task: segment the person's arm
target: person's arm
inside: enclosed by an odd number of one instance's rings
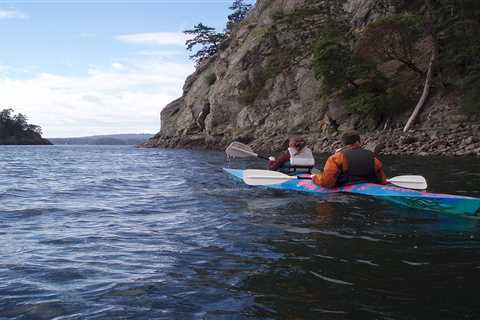
[[[289,161],[290,157],[289,153],[283,153],[283,154],[279,156],[276,160],[269,160],[268,165],[268,169],[274,171],[278,170],[282,165],[288,161]]]
[[[341,170],[343,163],[343,154],[339,152],[329,157],[326,162],[322,173],[318,174],[312,175],[312,179],[314,183],[323,187],[328,188],[334,188],[337,182],[337,178]]]
[[[375,172],[377,179],[378,183],[382,184],[386,184],[387,182],[387,178],[384,172],[383,167],[381,161],[376,158],[375,159]]]

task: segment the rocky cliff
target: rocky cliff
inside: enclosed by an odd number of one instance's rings
[[[282,149],[288,134],[300,134],[306,136],[315,153],[330,152],[338,146],[338,137],[343,130],[354,128],[361,131],[367,141],[385,144],[384,153],[409,153],[455,155],[480,155],[480,120],[478,114],[473,116],[465,113],[459,107],[460,93],[442,88],[432,88],[432,94],[412,129],[404,134],[401,130],[415,105],[415,101],[400,114],[388,119],[373,119],[351,112],[339,96],[322,94],[322,83],[316,79],[312,70],[312,54],[306,50],[304,55],[289,56],[287,48],[299,49],[305,46],[302,31],[288,26],[272,34],[275,16],[291,12],[305,5],[306,0],[259,0],[248,16],[234,31],[228,46],[216,56],[198,66],[195,72],[186,79],[181,97],[167,105],[161,113],[161,131],[142,146],[149,147],[192,147],[221,149],[235,140],[250,144],[258,152],[276,152]],[[350,13],[351,24],[358,28],[377,18],[406,9],[410,1],[395,1],[395,5],[385,5],[386,1],[364,0],[348,0],[344,8]],[[388,78],[396,77],[404,82],[413,84],[407,89],[413,91],[417,100],[420,95],[422,79],[409,72],[403,65],[391,61],[383,64],[380,69]],[[419,56],[416,62],[425,69],[429,58]]]

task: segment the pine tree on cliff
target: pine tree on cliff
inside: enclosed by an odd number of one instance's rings
[[[201,48],[189,57],[198,64],[207,59],[215,55],[224,47],[228,44],[228,40],[235,25],[236,25],[245,19],[252,6],[252,5],[244,3],[244,0],[234,0],[233,4],[228,8],[233,11],[228,17],[225,33],[216,32],[215,28],[209,27],[201,23],[196,24],[193,29],[184,31],[185,34],[193,36],[193,38],[187,40],[186,43],[187,50],[193,52],[197,47]]]
[[[219,33],[215,31],[215,28],[209,27],[202,23],[198,23],[192,30],[185,30],[184,33],[188,35],[193,35],[194,37],[186,41],[187,51],[192,51],[198,46],[203,47],[189,57],[194,60],[198,63],[200,63],[206,59],[215,55],[219,51],[221,43],[226,39],[226,35],[223,33]]]
[[[228,8],[233,11],[228,17],[226,28],[226,33],[229,34],[232,32],[234,26],[243,21],[252,7],[252,5],[244,3],[244,0],[235,0],[231,6]]]

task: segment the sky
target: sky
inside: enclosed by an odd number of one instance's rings
[[[75,137],[104,134],[131,133],[157,133],[160,128],[160,112],[164,106],[181,95],[185,78],[194,71],[194,63],[190,60],[184,44],[186,39],[182,31],[191,28],[198,22],[223,30],[232,0],[102,0],[98,1],[90,0],[28,0],[0,1],[0,109],[10,108],[27,116],[29,123],[42,126],[44,138]]]

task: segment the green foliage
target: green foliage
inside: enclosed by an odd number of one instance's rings
[[[378,84],[370,84],[357,90],[348,90],[344,93],[347,109],[351,112],[358,113],[375,118],[388,118],[401,113],[411,108],[413,103],[413,101],[406,96],[398,89],[394,87],[387,88],[383,87],[378,87]]]
[[[414,100],[410,97],[406,95],[400,88],[396,87],[391,87],[386,90],[386,99],[383,112],[385,116],[391,116],[399,114],[411,109],[414,104]]]
[[[331,94],[340,90],[350,112],[362,114],[373,118],[382,119],[404,111],[412,106],[410,100],[402,94],[395,84],[390,81],[377,70],[376,65],[365,60],[356,49],[356,40],[348,25],[345,21],[327,20],[314,46],[313,68],[316,78],[322,80],[323,89],[326,94]]]
[[[317,45],[327,45],[330,43],[341,43],[347,46],[352,47],[356,40],[353,34],[350,26],[348,20],[329,18],[323,21],[322,27],[317,33]]]
[[[210,73],[205,76],[205,80],[209,86],[215,83],[217,79],[216,74],[212,72],[213,73]]]
[[[252,7],[252,5],[244,3],[244,0],[234,0],[233,4],[228,8],[233,11],[230,15],[228,15],[226,27],[226,33],[229,34],[232,32],[234,26],[240,23],[245,19]]]
[[[434,30],[437,35],[439,43],[440,61],[440,67],[444,75],[451,79],[453,77],[463,77],[468,73],[470,68],[480,65],[480,1],[476,0],[436,0],[433,3],[434,16],[433,14]]]
[[[480,113],[480,66],[472,69],[466,79],[464,87],[464,95],[462,98],[462,107],[465,112],[470,113]]]
[[[26,116],[20,113],[15,115],[13,109],[9,108],[10,109],[3,109],[0,113],[0,137],[6,137],[19,135],[27,133],[36,133],[41,134],[42,132],[40,127],[32,124],[28,124]]]
[[[462,106],[464,111],[468,113],[480,113],[480,81],[479,81],[474,85],[476,86],[467,87],[465,90],[464,95],[462,99]]]
[[[244,0],[234,0],[233,4],[228,8],[233,11],[228,17],[226,28],[224,33],[220,32],[216,32],[215,28],[209,27],[201,23],[196,24],[193,29],[184,31],[185,34],[193,36],[193,38],[187,40],[185,44],[188,51],[195,51],[189,57],[198,64],[209,58],[214,56],[227,45],[233,29],[233,27],[237,25],[245,19],[252,6],[244,3]]]
[[[434,31],[438,38],[439,54],[439,61],[438,65],[442,80],[446,84],[460,85],[464,93],[461,103],[463,110],[469,113],[480,113],[480,31],[480,1],[476,0],[437,0],[432,2],[433,6],[433,17]]]
[[[358,54],[373,62],[382,63],[389,60],[396,60],[403,63],[417,73],[424,74],[415,64],[414,60],[420,53],[416,48],[416,42],[426,36],[424,19],[420,16],[408,14],[402,14],[385,17],[377,20],[369,24],[363,33],[358,43],[357,50]]]
[[[346,100],[346,104],[347,108],[350,112],[363,114],[372,116],[377,117],[381,111],[383,104],[382,97],[369,92],[365,90],[356,91],[356,92],[350,96],[347,96]]]
[[[362,59],[352,50],[353,37],[349,31],[348,25],[343,21],[328,20],[325,24],[314,46],[313,53],[313,69],[316,78],[323,80],[323,89],[326,94],[342,89],[347,83],[356,88],[359,86],[354,82],[358,79],[364,79],[368,78],[375,73],[375,67]]]
[[[193,29],[184,31],[185,34],[194,36],[192,38],[187,40],[186,43],[187,50],[192,51],[198,46],[200,46],[200,49],[189,57],[194,60],[198,63],[197,64],[215,55],[219,51],[221,43],[226,40],[226,35],[223,33],[217,33],[214,28],[198,23],[200,24],[195,25]]]
[[[323,80],[323,88],[325,93],[327,94],[344,87],[346,83],[355,80],[348,77],[352,58],[353,60],[353,52],[341,44],[330,44],[332,45],[325,46],[319,45],[314,47],[314,57],[313,68],[316,78]]]
[[[322,1],[306,1],[301,5],[297,6],[294,10],[287,12],[281,9],[272,13],[271,17],[273,22],[269,30],[260,34],[262,41],[268,42],[271,50],[268,55],[270,59],[267,69],[269,74],[273,75],[299,65],[314,52],[313,46],[317,37],[318,33],[323,31],[326,23],[334,16],[340,21],[346,14],[343,8],[344,0],[324,0]]]

